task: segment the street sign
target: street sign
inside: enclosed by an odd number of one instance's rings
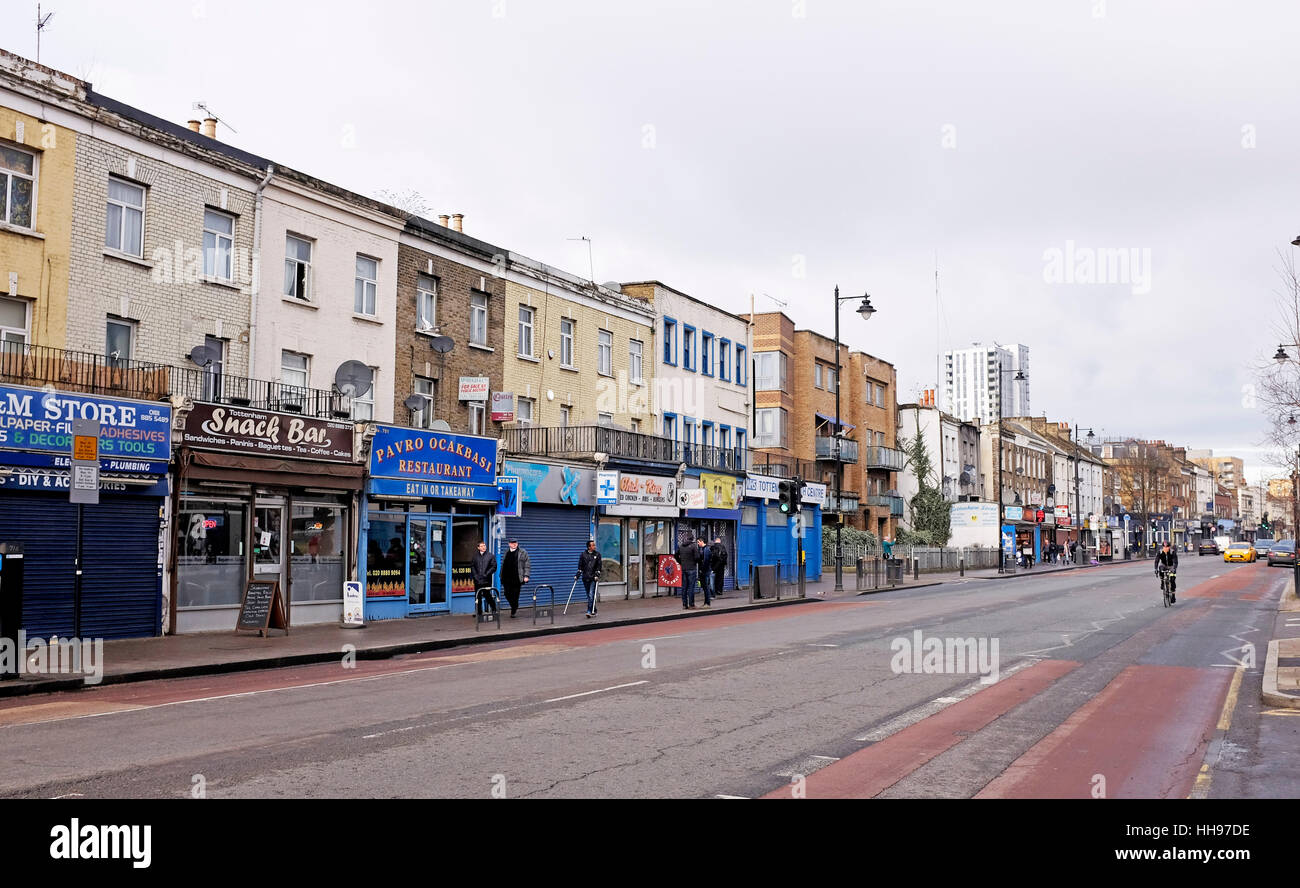
[[[100,488],[98,446],[100,431],[100,422],[96,419],[73,418],[72,425],[69,501],[76,504],[98,504]]]
[[[619,473],[615,471],[598,471],[597,476],[597,505],[617,505],[618,501],[619,481]]]

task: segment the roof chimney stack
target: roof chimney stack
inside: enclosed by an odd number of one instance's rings
[[[449,227],[449,222],[450,216],[447,214],[441,214],[438,216],[439,224],[443,227]]]
[[[196,119],[192,119],[187,122],[188,128],[192,131],[197,133],[200,132],[200,121]]]
[[[209,116],[202,121],[202,134],[209,138],[216,139],[216,126],[217,122],[216,118]]]
[[[463,232],[463,214],[457,213],[451,215],[451,225],[452,229],[458,232]]]

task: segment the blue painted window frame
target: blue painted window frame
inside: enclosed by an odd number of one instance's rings
[[[690,445],[695,443],[695,433],[696,422],[695,418],[688,416],[683,416],[683,435],[682,440],[684,444]]]
[[[663,320],[664,330],[664,347],[663,360],[665,365],[672,366],[676,366],[677,361],[676,340],[677,321],[673,318],[665,316]]]
[[[682,341],[682,351],[681,353],[682,367],[686,370],[694,372],[694,351],[690,346],[694,345],[695,334],[696,330],[694,326],[683,324]]]
[[[714,341],[714,334],[708,331],[702,331],[701,338],[700,367],[700,371],[702,374],[710,377],[714,375],[712,356],[710,352],[710,347]]]
[[[727,338],[719,338],[718,343],[718,376],[721,381],[730,381],[731,376],[730,367],[731,356],[730,351],[731,340]]]
[[[663,415],[663,427],[664,437],[675,441],[677,432],[677,414],[666,411]]]
[[[736,343],[736,370],[735,383],[740,386],[747,387],[747,369],[746,360],[747,350],[746,346]]]
[[[724,424],[719,424],[718,429],[718,448],[725,450],[729,450],[731,445],[731,426]]]
[[[703,421],[700,443],[705,446],[713,446],[713,435],[714,423],[711,421]]]

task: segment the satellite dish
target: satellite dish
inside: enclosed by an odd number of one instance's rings
[[[417,394],[413,394],[403,401],[404,406],[413,411],[423,410],[427,403],[425,396]]]
[[[451,351],[454,347],[454,340],[448,336],[441,335],[431,338],[431,348],[440,354],[445,354]]]
[[[216,362],[220,356],[214,353],[215,350],[211,349],[206,345],[200,345],[193,348],[189,354],[189,359],[194,363],[202,367],[204,367]]]
[[[336,389],[343,395],[354,398],[362,397],[371,390],[373,381],[373,371],[362,362],[354,360],[344,361],[336,371],[334,382]]]
[[[450,431],[450,425],[444,420],[434,420],[431,425],[431,430],[444,431]]]

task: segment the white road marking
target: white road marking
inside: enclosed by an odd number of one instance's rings
[[[780,777],[791,778],[798,776],[806,776],[831,764],[840,758],[820,755],[807,755],[782,771],[774,772],[774,776]]]
[[[681,635],[669,635],[667,636],[661,636],[639,639],[641,642],[660,640],[679,638],[684,637]]]
[[[543,701],[545,703],[550,703],[563,701],[619,689],[638,686],[649,683],[648,679],[635,682],[627,683],[600,689],[554,698]]]
[[[899,716],[882,726],[862,736],[854,738],[855,742],[878,742],[937,713],[947,707],[963,700],[981,690],[992,686],[978,680],[959,690],[955,695],[935,699]],[[1028,658],[1000,671],[1000,681],[1032,665],[1039,661]]]
[[[820,643],[809,643],[808,647],[809,646],[831,648],[835,648],[839,646],[838,644]]]
[[[733,795],[720,794],[716,794],[714,797],[717,799],[748,799],[748,797]]]

